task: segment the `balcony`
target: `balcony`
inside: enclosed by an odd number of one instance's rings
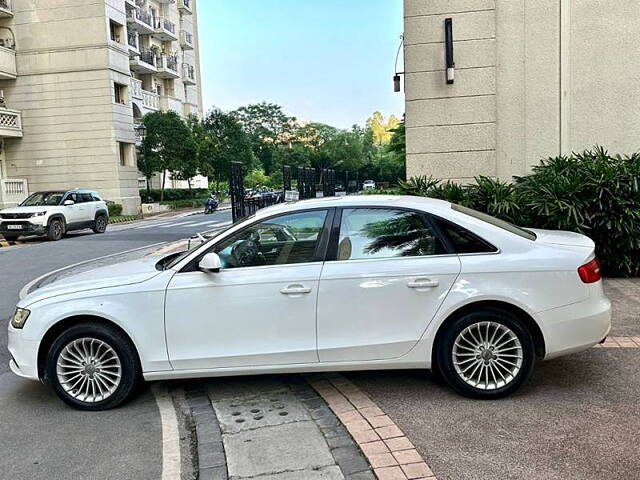
[[[142,90],[142,95],[143,105],[145,109],[152,111],[156,111],[160,109],[160,96],[156,93],[145,90]]]
[[[174,79],[180,78],[180,74],[178,71],[178,61],[176,55],[168,54],[163,54],[159,59],[157,72],[157,76],[161,78]]]
[[[0,179],[0,206],[6,207],[15,206],[27,198],[29,194],[28,187],[28,183],[26,179]]]
[[[192,11],[191,0],[178,0],[178,6],[179,12],[183,14],[184,15],[192,15]]]
[[[130,56],[136,56],[140,54],[139,47],[139,37],[137,32],[133,30],[129,30],[127,33],[127,40]]]
[[[155,36],[159,39],[163,41],[178,41],[178,36],[176,32],[176,24],[163,17],[159,17],[155,19],[154,28]]]
[[[23,135],[21,120],[21,115],[20,111],[0,107],[0,138],[8,138],[22,137]]]
[[[131,97],[134,99],[142,100],[143,98],[143,94],[142,81],[135,78],[131,77],[130,82],[130,87]]]
[[[149,49],[144,48],[140,48],[140,52],[138,56],[135,56],[130,59],[130,67],[131,71],[141,74],[150,74],[158,72],[157,64],[157,60],[156,53]]]
[[[12,6],[11,0],[0,0],[0,18],[9,18],[14,16]]]
[[[17,75],[16,58],[16,53],[14,49],[7,46],[1,46],[2,42],[0,40],[0,80],[16,79]],[[10,45],[10,43],[5,40],[5,45]]]
[[[196,85],[196,77],[195,70],[194,66],[184,63],[182,67],[183,71],[182,76],[182,80],[185,85]]]
[[[151,12],[139,8],[128,12],[127,21],[130,28],[137,31],[140,34],[152,34],[155,32],[154,25],[154,20]]]
[[[194,50],[193,34],[187,31],[183,30],[181,31],[180,40],[180,44],[183,50]]]
[[[160,107],[162,111],[173,111],[183,115],[183,106],[182,101],[178,98],[171,96],[160,96]]]

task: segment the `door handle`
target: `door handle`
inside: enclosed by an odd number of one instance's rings
[[[432,288],[436,287],[440,284],[437,280],[425,279],[416,279],[415,281],[411,281],[406,284],[410,288],[414,288],[418,289],[425,288]]]
[[[287,295],[296,295],[307,294],[311,292],[311,288],[305,287],[301,285],[291,285],[289,286],[284,288],[280,290],[281,293]]]

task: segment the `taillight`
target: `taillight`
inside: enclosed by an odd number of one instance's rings
[[[596,257],[594,259],[578,268],[578,272],[581,279],[584,283],[593,283],[599,281],[602,277],[601,272],[601,268],[600,263]]]

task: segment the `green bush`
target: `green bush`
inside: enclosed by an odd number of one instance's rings
[[[595,241],[597,254],[602,263],[605,274],[613,276],[640,276],[640,153],[629,156],[609,155],[601,146],[578,154],[550,158],[533,168],[532,174],[516,178],[513,184],[486,177],[477,177],[474,184],[461,186],[450,181],[443,183],[432,177],[415,177],[399,184],[400,193],[433,197],[464,205],[517,224],[534,228],[567,230],[585,234]]]
[[[108,213],[109,217],[114,217],[119,216],[121,215],[123,210],[123,206],[119,204],[112,203],[108,203],[107,205],[108,209]]]
[[[165,201],[169,202],[171,201],[188,200],[198,198],[207,197],[210,192],[208,189],[197,189],[165,189],[164,192],[163,202]],[[161,191],[158,189],[153,189],[149,191],[145,189],[139,191],[141,199],[145,203],[147,203],[147,199],[151,198],[155,202],[160,201]]]

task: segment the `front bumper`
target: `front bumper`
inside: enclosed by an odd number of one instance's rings
[[[46,231],[44,224],[37,224],[22,220],[3,220],[0,224],[0,234],[19,235],[27,236],[34,235],[43,235]],[[20,228],[10,228],[10,226],[16,226]]]
[[[546,351],[545,360],[568,354],[585,350],[599,343],[608,335],[611,328],[611,303],[605,296],[595,296],[584,301],[538,313],[537,316],[543,331],[545,339]]]
[[[39,342],[32,341],[24,339],[21,331],[9,326],[8,335],[8,347],[11,357],[10,364],[10,368],[15,374],[28,379],[39,380],[37,362]]]

